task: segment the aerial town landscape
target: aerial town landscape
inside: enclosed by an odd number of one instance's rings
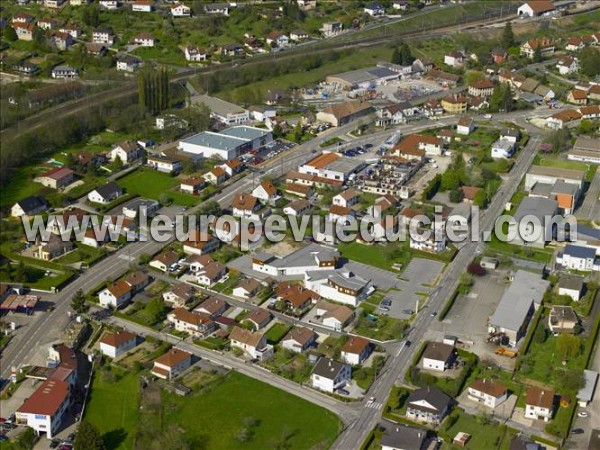
[[[600,449],[600,0],[252,0],[236,2],[205,0],[1,0],[0,17],[0,450],[292,449],[381,450],[469,449],[484,450]]]

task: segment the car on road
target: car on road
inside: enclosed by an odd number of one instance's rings
[[[405,309],[401,312],[404,314],[407,315],[411,315],[415,312],[411,309]]]
[[[429,315],[432,317],[436,317],[437,316],[437,312],[433,311],[435,312],[433,312]]]
[[[412,342],[408,340],[406,341],[405,342],[405,347],[410,347],[411,343]]]
[[[572,434],[583,434],[584,432],[585,431],[581,428],[576,428],[571,431]]]
[[[368,143],[364,145],[364,148],[369,149],[373,148],[373,144],[369,143]]]
[[[374,403],[375,401],[375,397],[371,396],[368,400],[367,404],[370,405]]]
[[[577,416],[581,418],[586,418],[590,415],[586,412],[588,411],[581,411],[577,413]]]
[[[490,114],[485,114],[483,117],[486,119],[492,119],[492,115]]]

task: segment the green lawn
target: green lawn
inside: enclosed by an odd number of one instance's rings
[[[487,242],[488,248],[496,252],[518,258],[520,259],[529,260],[545,263],[549,263],[551,260],[553,252],[553,248],[537,248],[520,246],[500,241],[493,233],[491,240]]]
[[[454,448],[448,443],[460,432],[470,433],[471,437],[464,448],[478,450],[501,449],[508,448],[513,434],[505,425],[500,425],[494,422],[488,423],[484,422],[480,419],[463,413],[459,413],[457,421],[449,428],[446,430],[443,423],[444,432],[443,433],[446,443],[443,448]]]
[[[221,384],[205,393],[184,397],[163,392],[163,409],[170,413],[163,415],[163,427],[173,423],[184,428],[192,436],[206,442],[206,449],[239,449],[292,448],[296,449],[329,448],[340,430],[340,422],[334,414],[297,397],[235,372],[230,372]],[[250,439],[246,442],[241,442],[235,437],[243,429],[247,418],[253,418],[259,423],[252,428]]]
[[[147,198],[158,200],[161,194],[166,194],[177,204],[183,206],[193,206],[199,203],[199,199],[195,196],[179,192],[173,189],[180,184],[178,179],[167,174],[151,170],[144,169],[140,169],[121,178],[117,181],[119,185],[126,189],[128,193],[138,195]]]
[[[71,264],[79,262],[85,262],[89,264],[93,263],[101,257],[105,252],[101,249],[92,247],[78,243],[77,248],[73,251],[61,257],[56,260],[57,263],[66,264]]]
[[[287,325],[282,323],[275,323],[265,334],[267,341],[271,344],[276,344],[286,335],[290,328],[291,327]]]
[[[391,270],[393,263],[400,263],[405,267],[410,262],[411,252],[407,249],[403,248],[394,254],[386,252],[386,247],[378,245],[366,245],[356,241],[348,243],[339,243],[338,248],[344,258],[387,270]]]
[[[138,414],[139,390],[139,381],[137,376],[131,373],[125,374],[118,382],[110,383],[104,380],[101,372],[95,372],[90,395],[83,417],[99,428],[105,441],[107,450],[124,449],[133,449],[133,440]]]

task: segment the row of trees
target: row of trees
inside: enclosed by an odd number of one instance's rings
[[[165,68],[145,68],[139,71],[137,78],[138,86],[138,99],[140,110],[145,113],[156,115],[170,107],[170,93],[169,74]]]

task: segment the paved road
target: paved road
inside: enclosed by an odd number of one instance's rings
[[[382,400],[385,399],[393,386],[397,382],[402,382],[413,357],[431,324],[434,318],[427,314],[422,314],[417,317],[407,338],[416,344],[409,347],[400,347],[396,354],[391,356],[390,361],[385,367],[383,375],[375,381],[368,394]],[[519,154],[515,165],[492,201],[488,209],[481,214],[480,227],[481,232],[492,230],[495,218],[503,211],[503,206],[511,197],[518,188],[520,181],[533,161],[540,139],[536,135]],[[430,308],[435,311],[441,309],[450,298],[458,286],[459,278],[475,255],[481,250],[482,244],[477,242],[468,242],[461,249],[453,262],[444,273],[440,286],[430,297],[428,303]],[[345,429],[332,448],[343,450],[358,447],[380,420],[380,411],[370,408],[364,408],[358,419]]]
[[[276,387],[332,411],[341,418],[344,422],[348,423],[356,417],[356,408],[350,404],[345,403],[323,394],[273,374],[267,370],[254,365],[220,353],[202,348],[188,341],[161,332],[155,331],[123,319],[116,317],[111,317],[108,322],[143,336],[151,336],[170,343],[177,347],[221,366],[232,369]]]

